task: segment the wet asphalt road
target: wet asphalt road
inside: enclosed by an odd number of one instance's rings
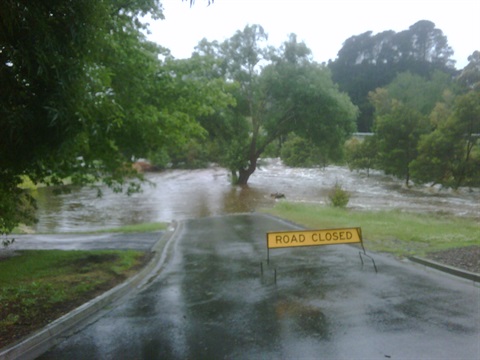
[[[190,220],[182,223],[175,235],[165,267],[151,283],[140,291],[111,306],[104,316],[42,356],[41,359],[450,359],[480,359],[480,289],[478,285],[406,262],[375,254],[378,274],[368,262],[362,268],[356,247],[343,245],[275,250],[270,250],[270,267],[266,263],[266,232],[294,229],[291,225],[263,215],[248,214]],[[259,264],[263,262],[264,272],[262,277]],[[274,268],[278,274],[274,284]]]

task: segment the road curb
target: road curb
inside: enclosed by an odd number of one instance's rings
[[[0,350],[0,360],[21,359],[34,359],[50,349],[52,347],[62,341],[64,337],[68,336],[74,333],[81,325],[85,326],[96,320],[95,316],[108,305],[122,297],[135,288],[144,286],[152,276],[160,271],[165,259],[171,242],[178,227],[174,223],[170,229],[164,232],[160,238],[151,249],[154,255],[147,265],[138,273],[123,283],[113,288],[54,321],[42,329],[15,344]]]
[[[419,264],[439,270],[465,279],[471,280],[475,282],[480,282],[480,274],[478,274],[464,270],[454,267],[446,265],[430,260],[425,259],[420,257],[413,256],[408,258],[409,260]]]

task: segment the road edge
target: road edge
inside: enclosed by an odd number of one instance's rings
[[[476,282],[480,282],[480,274],[475,273],[471,272],[451,266],[447,265],[423,258],[415,256],[410,256],[412,257],[408,257],[409,260],[416,263],[453,275],[459,277]]]
[[[148,282],[155,274],[159,273],[166,259],[171,244],[180,226],[180,224],[173,222],[151,249],[154,255],[147,265],[138,273],[123,283],[113,288],[57,319],[40,330],[28,336],[19,342],[6,348],[0,349],[0,360],[21,359],[34,359],[47,351],[52,347],[61,342],[63,338],[72,334],[82,326],[86,326],[96,319],[95,316],[108,305],[121,298],[134,289],[145,286]]]

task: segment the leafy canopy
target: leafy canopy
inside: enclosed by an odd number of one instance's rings
[[[0,144],[0,231],[8,234],[17,223],[31,221],[33,199],[18,186],[26,176],[35,183],[60,184],[67,177],[77,184],[104,182],[118,191],[136,191],[140,186],[134,177],[140,178],[129,165],[134,160],[187,142],[189,138],[203,133],[196,121],[197,116],[211,113],[214,108],[231,102],[230,96],[223,93],[223,84],[218,79],[206,82],[201,76],[193,76],[189,69],[195,66],[197,75],[205,71],[208,64],[191,64],[173,61],[167,50],[146,40],[144,32],[147,26],[141,20],[148,12],[154,20],[164,17],[159,0],[105,1],[90,0],[80,1],[67,0],[45,1],[7,0],[2,2],[0,16],[0,123],[2,140]]]
[[[245,185],[256,168],[258,158],[263,154],[269,145],[293,132],[313,142],[330,148],[339,146],[354,129],[354,123],[357,112],[346,94],[339,92],[326,67],[312,61],[311,52],[304,43],[297,42],[296,36],[292,34],[278,50],[267,45],[267,36],[262,27],[253,24],[238,32],[222,43],[202,41],[197,48],[197,54],[204,56],[214,56],[218,61],[218,75],[236,85],[230,90],[238,105],[202,121],[211,135],[221,135],[215,139],[218,146],[222,148],[220,162],[231,170],[234,182]]]
[[[372,131],[373,115],[375,110],[369,101],[368,93],[378,88],[386,87],[400,73],[408,72],[429,79],[436,70],[452,75],[455,73],[454,62],[451,58],[454,50],[448,45],[447,37],[437,28],[433,22],[426,20],[421,20],[411,26],[406,30],[397,33],[391,30],[384,31],[376,34],[370,31],[348,38],[344,43],[335,60],[329,63],[333,76],[334,81],[338,83],[342,91],[347,91],[355,105],[359,106],[358,130],[364,132]]]
[[[478,83],[480,68],[478,64],[478,51],[470,57],[470,63],[455,80],[441,72],[434,72],[430,78],[426,79],[408,72],[400,74],[387,87],[378,89],[370,94],[370,99],[375,109],[374,135],[362,142],[350,141],[347,149],[349,164],[352,168],[370,168],[374,166],[396,176],[405,178],[407,186],[410,178],[416,182],[436,184],[456,188],[463,186],[479,186],[480,176],[480,150],[479,146],[480,120],[480,101]]]

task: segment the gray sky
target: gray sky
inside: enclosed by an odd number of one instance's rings
[[[316,62],[326,62],[330,59],[334,60],[344,41],[348,38],[371,30],[374,34],[387,30],[398,32],[407,29],[419,20],[428,20],[434,22],[437,28],[442,30],[454,52],[457,70],[468,64],[467,57],[480,48],[480,0],[249,0],[215,0],[214,4],[207,6],[207,0],[196,0],[196,4],[190,9],[189,1],[173,0],[162,0],[166,20],[151,21],[149,39],[167,47],[176,58],[188,58],[200,40],[204,38],[210,41],[228,39],[238,30],[242,30],[247,25],[260,24],[269,35],[269,44],[277,47],[287,39],[288,34],[295,33],[299,41],[304,41],[312,51]]]

